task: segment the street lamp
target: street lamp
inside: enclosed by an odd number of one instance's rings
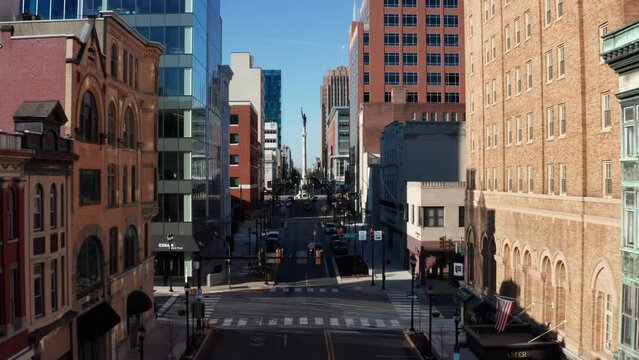
[[[189,340],[190,336],[189,335],[189,300],[190,286],[188,282],[186,282],[184,288],[185,295],[186,299],[186,353],[189,353],[190,348],[190,344]]]
[[[172,283],[173,267],[172,252],[172,248],[173,240],[174,238],[172,233],[168,233],[166,238],[169,245],[169,258],[170,262],[169,267],[169,281],[170,287],[169,292],[173,292]]]
[[[139,346],[140,359],[143,360],[144,358],[144,341],[146,334],[146,330],[143,324],[142,323],[138,329],[138,335],[139,343],[138,348]]]
[[[434,293],[432,286],[433,285],[429,285],[429,288],[427,289],[427,293],[429,297],[429,346],[431,354],[432,354],[432,319],[433,315],[432,310],[432,300]]]
[[[458,339],[459,335],[459,328],[458,328],[460,321],[460,313],[457,309],[454,315],[455,331],[454,357],[453,360],[457,360],[460,359],[460,352]]]
[[[415,268],[417,261],[414,255],[414,254],[410,256],[409,262],[411,270],[411,322],[410,331],[413,332],[415,331],[414,326],[414,301],[415,297],[414,286],[414,278]]]

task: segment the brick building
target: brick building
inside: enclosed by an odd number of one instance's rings
[[[231,102],[230,131],[230,146],[230,184],[234,215],[240,213],[241,217],[234,216],[236,219],[243,218],[256,210],[259,197],[259,167],[260,147],[258,133],[258,119],[256,110],[250,102]]]
[[[349,83],[348,68],[344,66],[340,66],[334,69],[330,69],[324,77],[322,85],[320,87],[320,100],[321,114],[320,124],[321,140],[320,144],[321,148],[321,168],[326,178],[332,163],[329,158],[328,151],[331,143],[327,140],[328,137],[327,128],[329,124],[330,116],[333,107],[349,107]]]
[[[157,135],[156,130],[158,73],[159,57],[163,49],[159,44],[150,43],[114,14],[106,13],[99,18],[86,20],[18,22],[3,25],[0,65],[0,79],[13,85],[0,94],[0,120],[19,110],[23,101],[59,102],[68,121],[60,129],[62,136],[75,138],[73,152],[80,157],[74,164],[67,184],[54,177],[44,178],[36,166],[30,174],[24,197],[33,201],[24,225],[31,233],[34,251],[29,258],[30,269],[29,290],[33,296],[26,313],[30,335],[41,342],[34,344],[42,359],[69,357],[83,359],[120,358],[136,343],[138,326],[152,318],[152,281],[154,269],[150,240],[150,221],[157,211]],[[54,340],[66,333],[54,330],[61,324],[66,305],[76,316],[65,340]],[[58,202],[70,208],[67,213],[62,206],[54,218],[51,205]],[[60,289],[67,287],[68,298],[64,298],[65,290],[53,296],[51,290],[59,283]],[[51,267],[54,260],[60,272],[54,276]],[[52,310],[56,297],[60,302],[58,312]],[[27,111],[23,123],[34,122]],[[43,240],[45,253],[40,256]],[[46,132],[42,144],[48,142]],[[54,230],[54,220],[60,224]]]
[[[618,240],[620,229],[619,109],[614,95],[619,87],[613,71],[606,66],[600,56],[601,37],[611,29],[619,28],[637,15],[636,2],[611,0],[603,1],[562,1],[548,0],[533,2],[485,0],[465,3],[466,87],[468,189],[466,193],[466,281],[488,301],[494,301],[493,294],[497,293],[515,298],[519,308],[526,309],[524,316],[541,332],[551,329],[549,337],[560,341],[564,352],[569,356],[591,359],[611,359],[616,347],[619,326],[616,317],[620,294],[620,261]]]

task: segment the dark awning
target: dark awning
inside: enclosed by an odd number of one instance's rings
[[[87,312],[78,317],[78,329],[77,331],[79,340],[84,341],[89,341],[94,340],[108,331],[118,324],[121,320],[120,316],[117,314],[107,302],[101,302],[100,304],[94,307]]]
[[[143,313],[151,309],[152,307],[152,302],[146,293],[136,290],[128,295],[127,300],[127,315],[135,315]]]

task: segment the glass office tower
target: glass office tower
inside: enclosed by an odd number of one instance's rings
[[[281,124],[281,70],[263,70],[265,88],[264,91],[265,115],[265,122],[276,122],[278,125],[278,147],[281,142],[281,135],[282,131]]]
[[[221,66],[222,34],[222,22],[220,14],[220,0],[21,0],[22,12],[37,15],[43,19],[69,19],[96,15],[101,11],[113,11],[119,14],[142,35],[165,46],[165,51],[160,63],[160,93],[158,117],[158,197],[159,211],[155,217],[152,230],[156,263],[156,275],[165,278],[171,266],[169,258],[173,259],[172,275],[177,276],[190,276],[192,255],[201,251],[211,255],[222,250],[222,242],[230,232],[230,201],[228,189],[228,161],[227,137],[229,116],[228,99],[228,84],[231,74]],[[168,233],[173,234],[172,246],[167,241]],[[169,245],[173,252],[169,256]]]

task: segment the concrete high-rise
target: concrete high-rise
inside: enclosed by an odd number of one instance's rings
[[[327,129],[330,113],[334,107],[349,107],[349,89],[348,68],[344,66],[340,66],[335,69],[329,70],[323,80],[320,90],[321,121],[320,125],[321,135],[320,149],[321,167],[325,175],[331,165],[328,156]]]
[[[540,333],[551,329],[552,339],[558,339],[569,358],[613,359],[620,327],[617,316],[621,294],[619,237],[621,208],[620,193],[620,109],[615,95],[619,89],[619,80],[601,57],[602,36],[638,18],[637,1],[543,1],[465,2],[467,66],[466,70],[468,183],[465,220],[466,280],[481,296],[490,301],[496,292],[514,298],[530,323],[539,325]]]
[[[278,141],[278,147],[281,143],[281,103],[282,99],[281,94],[281,70],[263,70],[264,76],[264,104],[265,122],[273,122],[277,123],[279,129],[277,143]]]

